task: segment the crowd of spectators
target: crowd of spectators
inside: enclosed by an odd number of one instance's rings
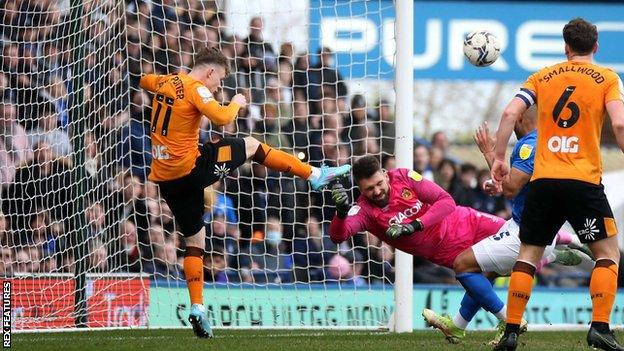
[[[228,18],[209,2],[161,0],[128,0],[125,4],[113,1],[85,2],[83,25],[85,45],[85,86],[75,86],[71,49],[76,39],[69,27],[69,12],[63,1],[41,0],[2,1],[2,67],[0,74],[0,183],[1,187],[0,238],[3,259],[0,274],[74,272],[74,249],[84,238],[91,272],[143,272],[157,279],[182,279],[183,241],[176,230],[169,206],[159,197],[158,187],[147,180],[151,149],[149,135],[151,95],[137,86],[142,73],[189,72],[193,55],[200,47],[218,45],[231,60],[232,71],[217,98],[227,103],[235,93],[245,94],[251,104],[240,110],[237,122],[218,129],[203,121],[200,142],[210,142],[222,137],[251,135],[271,145],[293,153],[315,166],[344,164],[363,154],[378,154],[387,170],[394,168],[394,119],[392,105],[383,97],[373,100],[351,92],[334,63],[333,53],[326,47],[314,52],[296,52],[290,42],[275,47],[265,39],[262,17],[251,18],[247,38],[228,34]],[[330,241],[326,232],[334,210],[326,194],[311,191],[307,182],[249,163],[206,191],[207,254],[205,258],[205,280],[220,283],[275,283],[339,281],[356,285],[393,282],[394,249],[366,232],[338,246]],[[509,218],[509,204],[502,198],[487,197],[478,185],[488,178],[488,172],[456,158],[449,151],[449,142],[444,132],[435,133],[429,140],[414,140],[414,169],[446,189],[460,205]],[[454,283],[452,272],[415,258],[415,283]],[[76,165],[73,151],[78,139],[84,141],[85,159]],[[79,122],[71,118],[83,115],[84,133],[77,135]],[[69,105],[81,93],[85,100]],[[81,205],[87,208],[83,215],[77,212]]]

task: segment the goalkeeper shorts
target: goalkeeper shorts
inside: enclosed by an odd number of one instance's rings
[[[600,240],[618,234],[612,211],[604,191],[604,185],[587,183],[583,181],[567,179],[537,179],[529,183],[520,227],[520,239],[522,243],[539,246],[546,246],[550,244],[565,221],[569,221],[581,242],[588,243]]]
[[[203,227],[204,201],[204,189],[210,185],[225,177],[244,163],[246,159],[245,141],[241,138],[225,138],[215,143],[208,143],[200,147],[200,154],[191,173],[181,178],[162,182],[158,182],[162,196],[170,208],[180,231],[185,237],[194,235]]]

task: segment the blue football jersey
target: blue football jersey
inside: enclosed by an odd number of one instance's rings
[[[529,175],[533,175],[534,165],[534,160],[537,134],[537,130],[533,130],[519,140],[515,146],[511,155],[510,162],[512,168],[515,168]],[[512,217],[518,224],[520,223],[525,200],[527,189],[526,183],[520,190],[516,196],[512,201]]]

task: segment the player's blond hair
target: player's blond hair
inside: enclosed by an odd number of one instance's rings
[[[226,76],[230,74],[229,60],[217,47],[214,46],[210,47],[205,47],[198,52],[195,56],[194,61],[194,67],[210,64],[216,64],[224,67],[226,72]]]

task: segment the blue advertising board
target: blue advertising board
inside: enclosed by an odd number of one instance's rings
[[[599,32],[599,49],[595,58],[597,63],[610,67],[620,74],[624,73],[624,4],[513,2],[450,1],[416,1],[414,7],[414,73],[416,78],[435,79],[465,79],[522,80],[535,71],[543,67],[565,59],[562,28],[570,19],[581,16],[597,25]],[[394,29],[395,12],[392,0],[353,1],[328,0],[310,0],[310,52],[315,53],[324,45],[336,52],[336,65],[345,79],[366,78],[393,79]],[[501,42],[502,53],[497,62],[489,68],[472,67],[463,56],[463,37],[474,29],[487,29],[496,35]]]

